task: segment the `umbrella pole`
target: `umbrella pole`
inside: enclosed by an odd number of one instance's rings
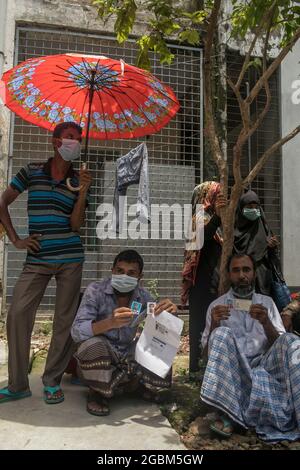
[[[91,76],[89,92],[89,102],[88,115],[87,128],[84,153],[84,158],[85,162],[87,161],[88,157],[88,153],[89,135],[90,131],[91,111],[92,104],[95,88],[95,78],[96,72],[97,71],[93,70],[91,72]]]
[[[95,79],[96,71],[92,69],[91,74],[89,93],[89,101],[88,114],[87,129],[85,142],[84,155],[84,160],[82,164],[82,169],[86,169],[88,157],[89,132],[90,132],[91,110],[92,104],[95,88]],[[80,186],[76,188],[71,185],[70,178],[68,178],[67,181],[67,187],[72,191],[77,192],[75,191],[80,191],[81,187],[82,186]]]

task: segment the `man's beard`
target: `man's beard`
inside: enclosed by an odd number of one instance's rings
[[[254,292],[254,282],[252,282],[246,285],[233,285],[232,283],[232,287],[233,295],[238,298],[247,299],[251,299]]]

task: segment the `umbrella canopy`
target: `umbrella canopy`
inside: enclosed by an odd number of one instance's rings
[[[157,132],[166,125],[179,109],[179,104],[173,91],[148,72],[128,64],[121,60],[115,60],[102,56],[94,56],[74,54],[61,54],[29,59],[3,74],[3,80],[6,84],[6,105],[13,111],[25,120],[51,131],[58,123],[72,121],[79,123],[83,129],[83,135],[97,139],[125,139],[139,137]]]

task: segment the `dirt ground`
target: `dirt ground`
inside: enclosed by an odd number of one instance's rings
[[[300,450],[300,441],[294,442],[293,443],[286,441],[276,444],[269,444],[265,443],[259,439],[254,431],[248,431],[236,432],[229,438],[222,439],[215,435],[210,429],[210,423],[215,417],[215,410],[202,402],[199,397],[202,379],[205,367],[204,364],[199,376],[194,381],[190,381],[188,373],[189,347],[188,336],[183,336],[181,340],[181,345],[173,369],[173,385],[171,390],[163,395],[164,402],[161,406],[161,411],[169,420],[172,425],[180,435],[182,440],[188,449],[201,450],[264,450],[268,449],[285,450]]]
[[[286,441],[276,444],[267,444],[260,440],[253,431],[236,432],[229,438],[222,439],[216,436],[211,432],[209,427],[210,423],[215,417],[215,411],[200,400],[200,388],[205,367],[204,364],[198,377],[191,381],[188,374],[189,348],[188,336],[186,335],[181,338],[180,347],[173,368],[173,384],[171,389],[161,392],[161,399],[162,403],[160,407],[162,414],[167,417],[174,429],[178,432],[182,441],[188,449],[199,450],[259,450],[266,449],[289,450],[300,450],[300,441],[292,443]],[[44,325],[39,331],[33,334],[30,365],[31,372],[38,373],[43,367],[50,342],[51,336],[51,329],[48,325]],[[0,340],[5,341],[5,335],[0,329]]]

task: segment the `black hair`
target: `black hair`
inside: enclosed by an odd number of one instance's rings
[[[74,122],[70,121],[72,122],[63,122],[59,124],[54,128],[53,135],[54,138],[60,138],[63,131],[63,130],[71,128],[76,129],[80,134],[81,136],[82,132],[82,127],[78,124]]]
[[[113,264],[114,268],[119,261],[123,261],[129,263],[136,263],[138,264],[140,269],[140,273],[142,273],[143,269],[144,263],[142,258],[138,252],[134,250],[125,250],[121,252],[115,257]]]
[[[239,259],[245,257],[251,258],[250,259],[251,261],[253,266],[253,270],[256,271],[256,263],[254,259],[251,255],[244,253],[233,253],[229,258],[227,262],[227,271],[229,274],[231,265],[233,259]]]

